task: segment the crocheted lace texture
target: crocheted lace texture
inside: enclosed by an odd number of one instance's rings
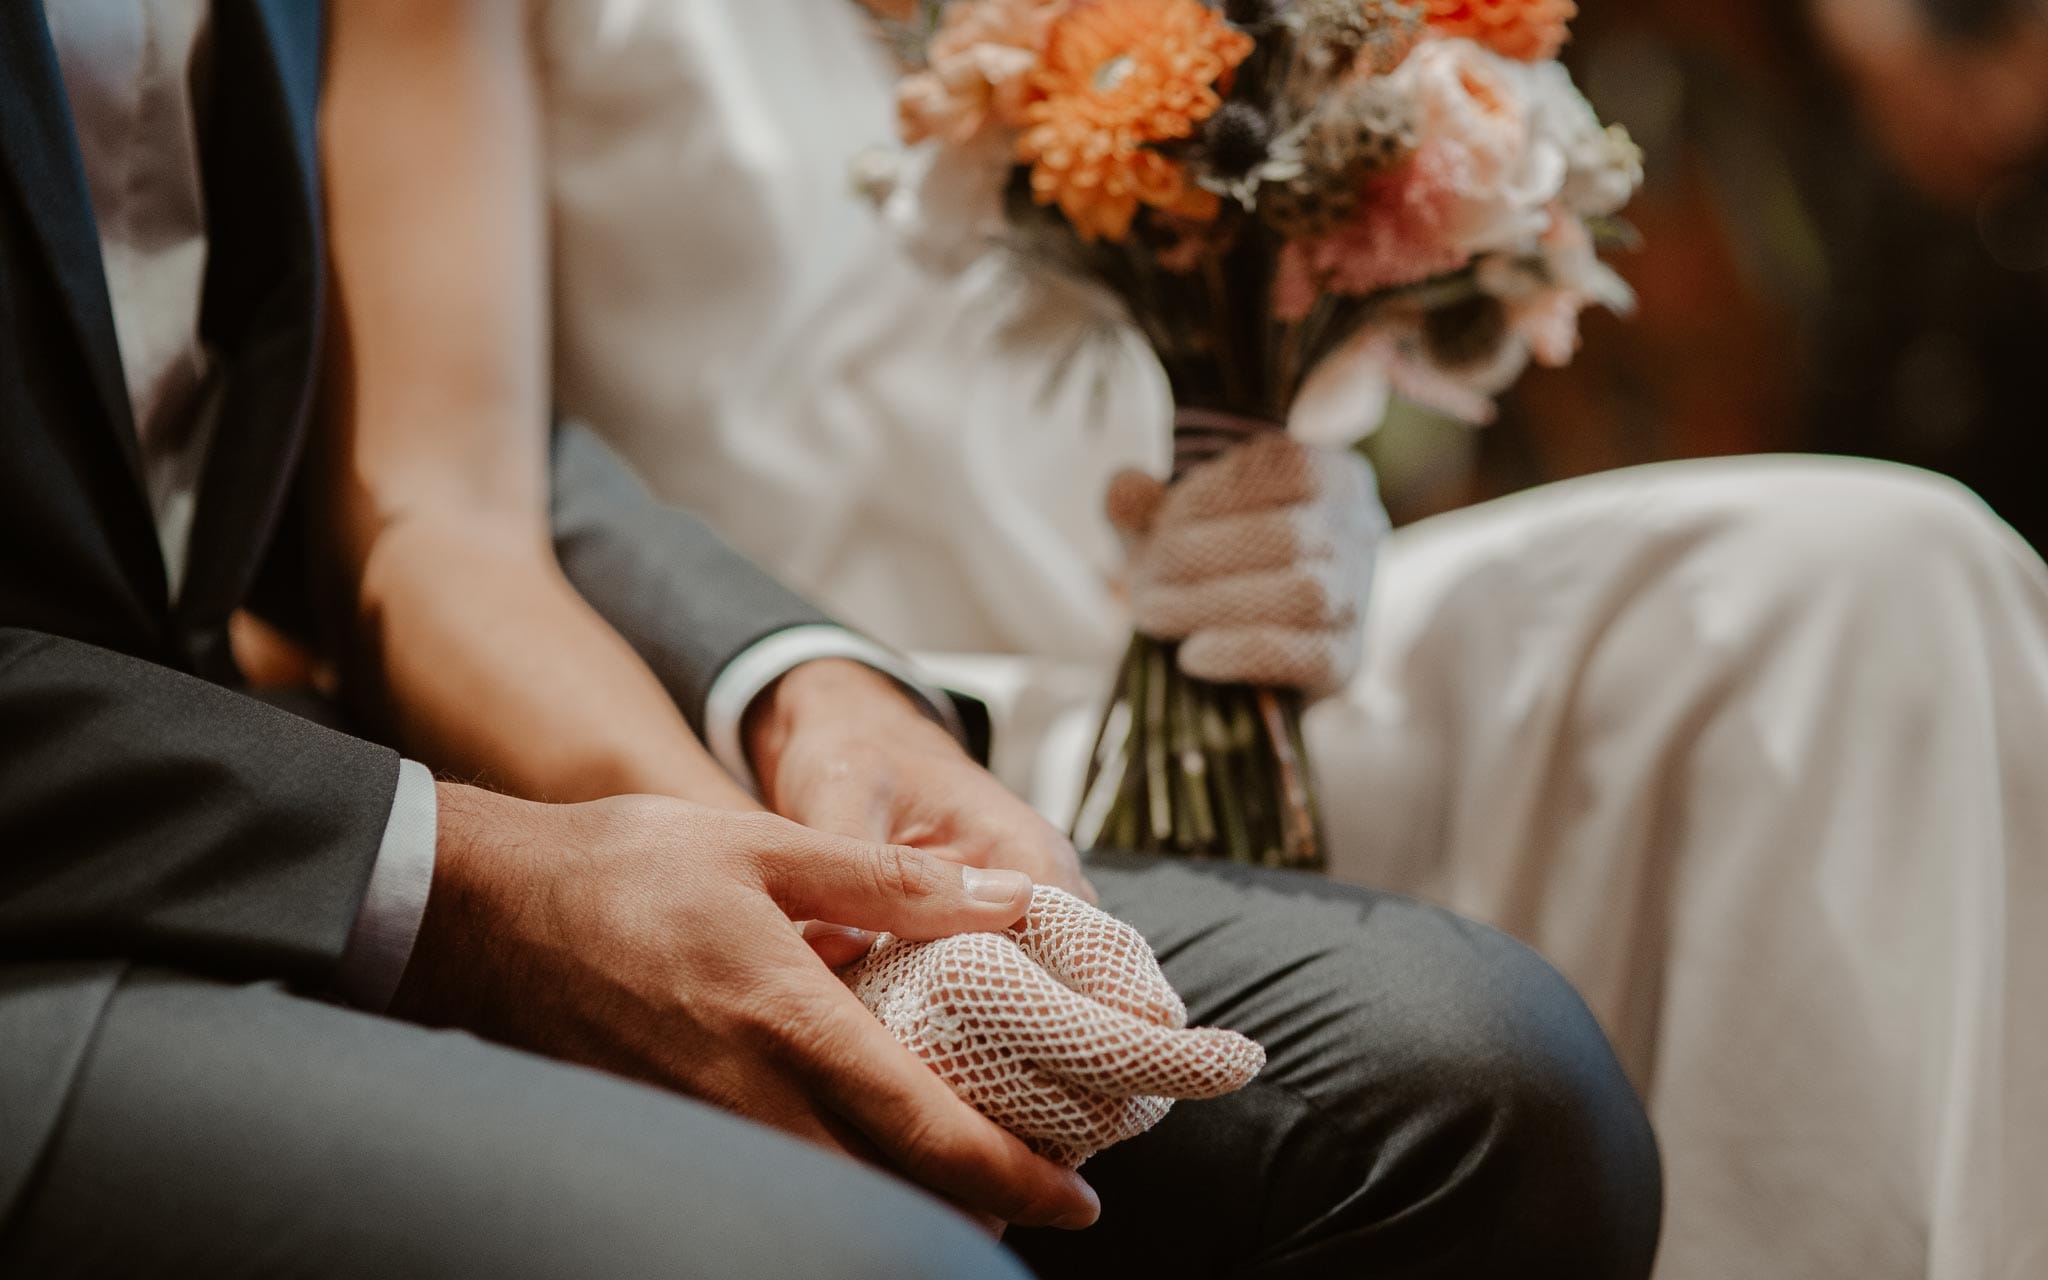
[[[1185,1004],[1169,986],[1148,944],[1130,926],[1060,890],[1040,886],[1024,921],[1003,933],[970,934],[921,944],[885,936],[845,977],[852,990],[898,1039],[934,1070],[959,1096],[1050,1159],[1074,1168],[1096,1152],[1144,1132],[1163,1118],[1176,1099],[1210,1098],[1242,1088],[1264,1066],[1265,1053],[1258,1044],[1228,1029],[1188,1028]]]

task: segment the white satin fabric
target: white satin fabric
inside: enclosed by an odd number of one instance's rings
[[[2048,570],[2012,533],[1945,481],[1875,464],[1780,459],[1670,465],[1563,484],[1396,532],[1382,555],[1362,676],[1310,716],[1339,876],[1438,900],[1531,940],[1580,984],[1650,1102],[1668,1165],[1665,1280],[2038,1280],[2048,1269]],[[1163,465],[1167,407],[1156,368],[1089,296],[991,262],[951,285],[920,278],[892,252],[843,182],[850,155],[889,133],[886,70],[838,0],[553,0],[547,22],[564,407],[603,426],[657,486],[846,617],[992,700],[999,724],[997,771],[1062,816],[1126,622],[1111,584],[1117,551],[1097,504],[1118,465]]]
[[[992,261],[945,285],[909,266],[852,190],[852,158],[893,135],[886,59],[850,0],[552,0],[541,15],[551,121],[559,321],[557,375],[563,406],[608,431],[662,495],[688,506],[847,622],[891,638],[962,651],[1001,649],[1090,659],[1118,651],[1125,639],[1108,584],[1118,544],[1100,514],[1101,478],[1126,465],[1164,468],[1171,407],[1158,367],[1108,305],[1075,285],[1028,277]]]

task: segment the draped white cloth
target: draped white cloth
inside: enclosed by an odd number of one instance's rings
[[[1668,1162],[1666,1280],[2038,1280],[2048,1262],[2048,570],[1969,496],[1942,481],[1878,464],[1781,459],[1671,465],[1587,479],[1443,517],[1393,535],[1380,565],[1363,676],[1310,716],[1340,876],[1439,900],[1531,940],[1583,989],[1650,1103]],[[998,772],[1062,816],[1125,620],[1113,584],[1117,547],[1097,508],[1116,467],[1162,463],[1169,406],[1152,362],[1092,295],[991,261],[949,284],[918,276],[888,244],[844,179],[853,153],[890,135],[886,69],[850,4],[813,0],[554,0],[543,15],[552,130],[563,407],[601,425],[660,489],[841,614],[990,697],[999,718]]]

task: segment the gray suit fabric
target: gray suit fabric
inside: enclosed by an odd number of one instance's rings
[[[142,969],[126,976],[88,1053],[74,1101],[12,1228],[0,1228],[0,1274],[48,1276],[468,1276],[971,1277],[1016,1275],[1016,1256],[1046,1277],[1550,1277],[1597,1280],[1647,1275],[1658,1229],[1658,1159],[1643,1116],[1584,1006],[1552,969],[1502,935],[1413,902],[1293,876],[1096,855],[1089,866],[1108,906],[1148,935],[1196,1021],[1239,1028],[1269,1048],[1268,1069],[1241,1094],[1177,1106],[1160,1126],[1084,1167],[1104,1200],[1103,1220],[1085,1233],[1011,1232],[1007,1258],[945,1210],[889,1180],[687,1101],[490,1045],[335,1009],[267,985],[231,986]],[[29,967],[0,975],[16,992],[66,980],[61,971]]]
[[[1013,1277],[1022,1271],[964,1219],[896,1182],[694,1102],[451,1033],[433,1032],[304,999],[271,984],[230,986],[142,968],[129,972],[112,998],[59,1135],[13,1228],[0,1231],[0,1275],[30,1277],[584,1277]],[[37,969],[9,975],[21,987],[45,980]]]
[[[725,664],[759,639],[790,627],[831,621],[822,612],[752,565],[688,513],[655,501],[639,478],[586,427],[568,422],[555,431],[553,529],[557,555],[570,580],[599,613],[628,637],[700,735],[710,686]]]

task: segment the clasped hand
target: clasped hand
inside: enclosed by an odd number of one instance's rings
[[[395,1011],[419,1021],[463,1026],[505,1043],[670,1088],[804,1138],[883,1163],[975,1214],[1017,1224],[1081,1227],[1096,1218],[1100,1204],[1080,1177],[1040,1157],[963,1102],[889,1034],[808,946],[794,921],[815,920],[920,939],[1004,928],[1025,914],[1033,887],[1023,873],[980,870],[918,849],[823,833],[768,814],[716,810],[665,798],[635,797],[564,806],[539,805],[460,786],[443,786],[436,882]]]
[[[571,806],[537,805],[456,785],[441,787],[442,830],[434,888],[397,1011],[416,1020],[464,1026],[500,1041],[674,1089],[756,1121],[888,1166],[986,1220],[1076,1228],[1094,1221],[1100,1205],[1086,1183],[977,1112],[891,1035],[832,971],[864,954],[879,933],[914,941],[999,932],[1024,918],[1037,882],[1095,900],[1071,843],[975,762],[887,678],[849,661],[814,661],[791,672],[759,703],[746,732],[764,798],[780,815],[727,811],[664,798],[632,797]]]
[[[1243,1088],[1265,1063],[1261,1046],[1228,1029],[1187,1027],[1187,1011],[1143,938],[1130,926],[1055,888],[1038,887],[1025,920],[1000,934],[978,933],[925,942],[885,938],[846,975],[849,985],[882,1022],[960,1095],[1051,1159],[1072,1168],[1102,1150],[1143,1133],[1165,1116],[1176,1099],[1211,1098]]]

